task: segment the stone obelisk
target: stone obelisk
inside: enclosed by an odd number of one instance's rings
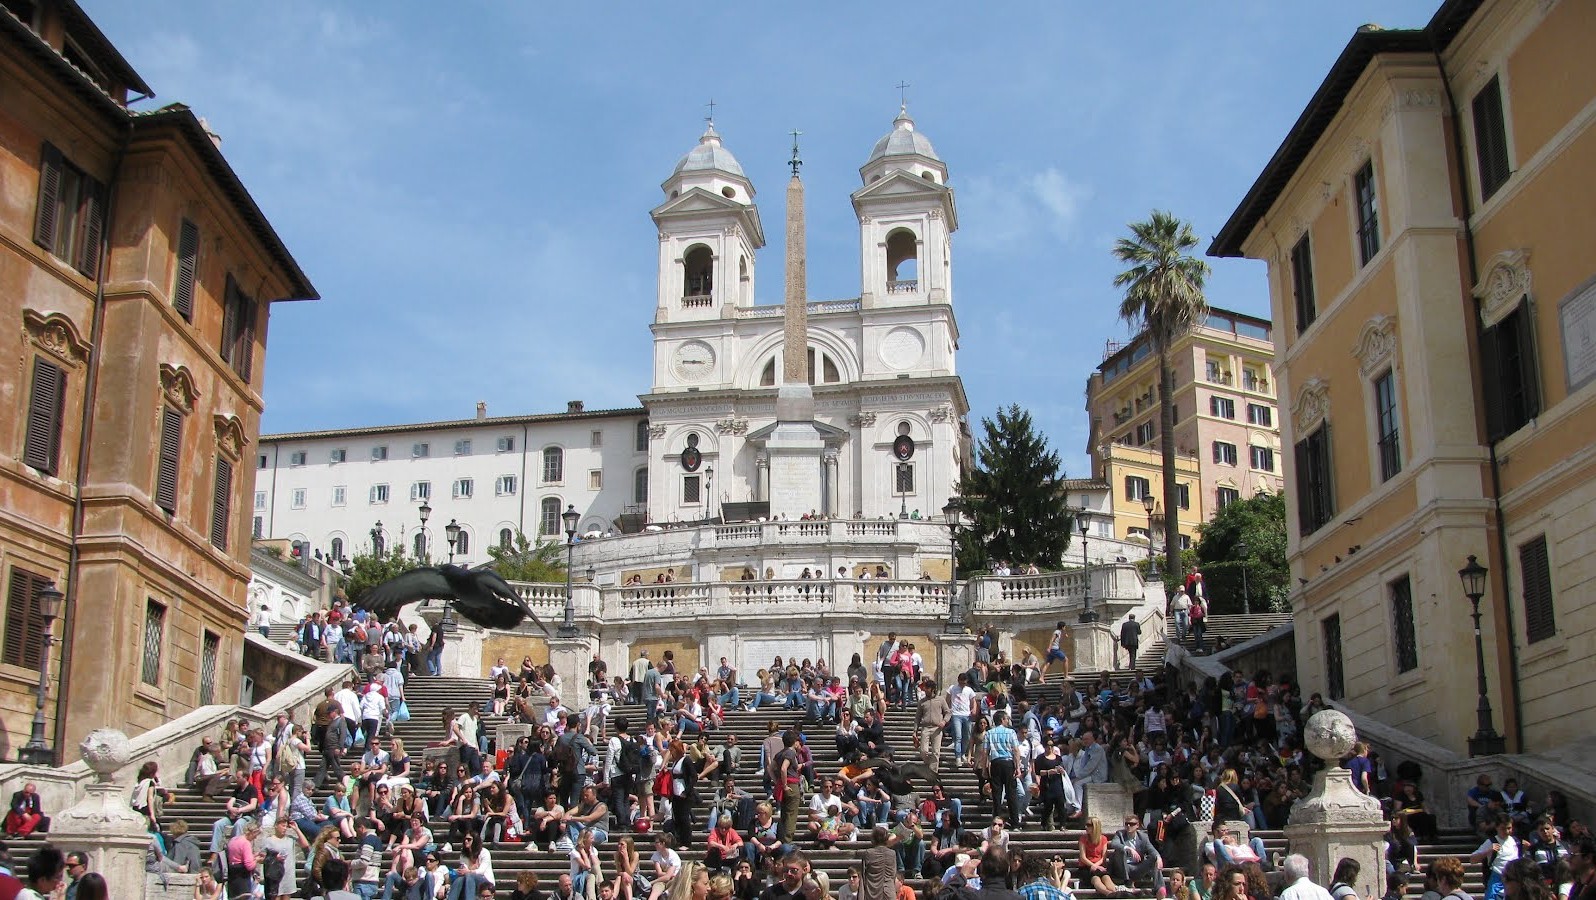
[[[787,189],[783,365],[776,406],[777,426],[766,443],[770,469],[770,514],[775,517],[795,518],[822,509],[822,456],[824,442],[814,423],[815,404],[808,371],[807,301],[804,190],[799,171],[801,164],[795,131],[791,167],[793,173]]]

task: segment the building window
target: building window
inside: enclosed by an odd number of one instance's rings
[[[161,430],[155,488],[155,504],[170,515],[174,515],[176,510],[182,443],[183,414],[178,410],[165,405],[162,410]],[[260,500],[265,500],[262,494]]]
[[[649,448],[650,437],[649,424],[647,420],[637,422],[635,432],[635,450],[638,452],[646,452]]]
[[[474,493],[474,479],[470,478],[461,478],[454,481],[452,495],[454,499],[471,499]]]
[[[1231,420],[1235,419],[1235,406],[1234,399],[1216,396],[1210,396],[1210,411],[1212,416]]]
[[[915,493],[915,477],[914,466],[910,463],[900,462],[895,465],[894,492],[903,495]]]
[[[1328,699],[1335,700],[1343,699],[1345,695],[1340,618],[1339,614],[1332,614],[1322,621],[1322,630],[1326,680],[1326,692]]]
[[[1138,502],[1150,494],[1150,480],[1140,476],[1125,476],[1125,496],[1128,501]]]
[[[343,539],[340,537],[333,537],[330,542],[329,558],[334,564],[343,559]]]
[[[105,189],[100,183],[66,160],[59,150],[50,144],[44,144],[42,149],[39,187],[34,237],[35,242],[58,258],[69,263],[86,277],[95,277],[98,272],[105,211]]]
[[[425,533],[418,531],[413,538],[412,554],[419,560],[426,561],[428,558]]]
[[[713,280],[713,254],[709,247],[700,244],[692,247],[683,256],[683,297],[708,297],[712,294]]]
[[[1294,246],[1291,252],[1292,284],[1296,315],[1296,327],[1299,334],[1306,330],[1315,320],[1317,315],[1313,276],[1312,254],[1309,235],[1304,234]]]
[[[229,362],[235,373],[247,384],[250,380],[253,360],[256,307],[255,301],[242,292],[231,274],[227,276],[224,298],[224,317],[220,352],[224,361]]]
[[[267,454],[259,454],[257,457],[257,469],[263,470],[267,468],[269,463]]]
[[[1472,111],[1476,154],[1479,173],[1481,201],[1489,200],[1510,176],[1504,109],[1499,76],[1494,76],[1472,100]]]
[[[1212,450],[1213,461],[1220,464],[1231,465],[1237,465],[1237,448],[1235,444],[1221,441],[1213,441]]]
[[[56,475],[58,471],[64,412],[66,381],[66,372],[62,368],[36,356],[33,363],[31,391],[24,442],[23,463],[47,475]]]
[[[216,675],[219,661],[220,636],[208,630],[203,632],[200,676],[198,702],[200,706],[209,705],[215,702]]]
[[[143,647],[141,671],[141,679],[146,685],[159,686],[161,677],[162,648],[164,643],[164,629],[166,613],[166,607],[152,598],[147,600],[143,639]]]
[[[229,546],[230,506],[232,487],[232,462],[226,458],[218,456],[216,462],[213,497],[210,542],[218,549],[226,552]]]
[[[1382,481],[1389,480],[1401,471],[1402,466],[1393,371],[1387,370],[1374,381],[1375,406],[1378,441],[1379,462]]]
[[[181,222],[176,255],[176,264],[172,299],[174,308],[185,321],[193,322],[193,302],[200,244],[198,225],[184,218]]]
[[[370,488],[369,495],[369,502],[373,504],[386,504],[389,500],[389,485],[385,484],[375,484]]]
[[[468,439],[454,441],[454,456],[466,456],[471,454],[472,450],[472,442]]]
[[[1418,667],[1418,650],[1410,578],[1406,574],[1389,585],[1389,592],[1397,669],[1399,673],[1410,672]]]
[[[1216,504],[1218,509],[1222,510],[1234,503],[1239,501],[1240,497],[1239,490],[1231,487],[1218,487],[1216,493]]]
[[[50,578],[18,568],[12,568],[8,588],[3,649],[3,661],[7,664],[37,671],[42,663],[42,649],[46,634],[39,601],[39,593],[53,582]]]
[[[1230,373],[1223,369],[1222,359],[1208,358],[1206,362],[1206,377],[1209,382],[1228,385],[1230,381]]]
[[[330,464],[338,464],[347,462],[347,448],[335,448],[330,451],[329,460]]]
[[[1254,470],[1274,472],[1274,452],[1271,447],[1249,446],[1250,456],[1250,468]]]
[[[385,444],[372,447],[371,456],[372,461],[384,461],[388,459],[388,448]]]
[[[1330,428],[1327,422],[1295,445],[1298,498],[1299,533],[1306,536],[1329,522],[1335,516],[1335,504],[1332,479]]]
[[[254,516],[252,520],[252,539],[259,539],[263,538],[264,521],[262,516]]]
[[[508,436],[498,437],[496,444],[496,448],[498,452],[512,452],[515,448],[515,441],[514,437]]]
[[[1187,510],[1190,508],[1190,502],[1189,485],[1185,483],[1177,483],[1177,502],[1180,509]]]
[[[267,492],[263,491],[256,491],[254,494],[254,504],[253,508],[256,510],[262,510],[266,509],[267,503]]]
[[[297,488],[292,490],[291,501],[291,508],[296,509],[304,509],[306,506],[307,490],[303,488]]]
[[[543,450],[543,474],[542,481],[546,484],[555,484],[563,482],[563,450],[558,447],[548,447]]]
[[[1190,535],[1182,533],[1178,535],[1178,542],[1181,550],[1190,550],[1192,546],[1192,540]]]
[[[333,487],[332,494],[332,506],[337,507],[342,507],[346,505],[347,491],[346,486],[339,485]]]
[[[456,539],[455,554],[462,556],[469,556],[470,550],[470,537],[467,531],[462,529],[458,534]]]
[[[1152,442],[1154,435],[1154,423],[1150,420],[1138,425],[1135,430],[1134,443],[1138,446],[1144,446]]]
[[[646,504],[648,500],[648,468],[639,468],[634,473],[634,481],[633,504]]]
[[[602,470],[590,470],[588,483],[590,491],[598,491],[602,489]]]
[[[296,467],[305,466],[308,454],[304,451],[293,451],[290,455],[290,467]]]
[[[688,475],[683,477],[683,504],[697,504],[701,502],[701,478],[697,475]]]
[[[498,545],[501,550],[508,551],[512,549],[513,543],[513,533],[511,528],[501,528],[498,537]]]
[[[1533,319],[1527,297],[1517,308],[1482,334],[1482,373],[1485,394],[1488,437],[1494,442],[1515,432],[1539,415],[1538,371],[1533,334]]]
[[[513,475],[501,475],[496,478],[495,483],[495,492],[496,496],[504,496],[515,495],[517,488],[517,477]]]
[[[592,430],[590,433],[590,447],[595,449],[603,447],[603,432],[600,430]]]
[[[1523,598],[1527,641],[1532,644],[1554,636],[1556,632],[1553,591],[1546,538],[1542,535],[1520,546],[1520,563],[1523,576]]]
[[[561,512],[560,499],[556,497],[545,497],[540,502],[540,534],[546,536],[558,535],[561,531],[561,521],[560,516]]]
[[[1268,390],[1268,382],[1261,370],[1251,367],[1243,368],[1242,385],[1245,390],[1262,393]]]
[[[1372,160],[1368,160],[1359,169],[1354,178],[1354,186],[1358,226],[1357,233],[1360,256],[1360,264],[1366,264],[1378,253],[1380,246],[1377,194]]]
[[[1263,427],[1272,427],[1272,408],[1265,405],[1247,403],[1247,410],[1248,421],[1251,425]]]
[[[409,495],[410,494],[410,502],[426,501],[430,501],[430,481],[418,481],[411,484]]]
[[[412,458],[426,458],[430,457],[430,444],[427,442],[417,442],[412,444]]]

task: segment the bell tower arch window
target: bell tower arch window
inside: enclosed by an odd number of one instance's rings
[[[886,256],[889,293],[906,293],[918,290],[918,260],[919,247],[916,235],[908,229],[901,228],[888,233],[886,243]]]
[[[683,258],[683,270],[684,274],[683,297],[709,297],[713,290],[713,255],[709,247],[699,244],[689,248]]]

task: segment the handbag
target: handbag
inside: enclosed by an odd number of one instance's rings
[[[406,702],[404,700],[400,700],[391,718],[394,723],[402,723],[410,721],[411,715]]]

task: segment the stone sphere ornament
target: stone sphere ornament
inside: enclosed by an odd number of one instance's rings
[[[1304,729],[1304,744],[1309,751],[1328,764],[1334,766],[1350,755],[1356,739],[1356,729],[1350,718],[1340,711],[1327,709],[1313,715],[1306,723]]]
[[[81,757],[102,781],[108,779],[128,764],[132,756],[129,739],[126,734],[118,730],[107,728],[101,728],[90,732],[80,744]]]

